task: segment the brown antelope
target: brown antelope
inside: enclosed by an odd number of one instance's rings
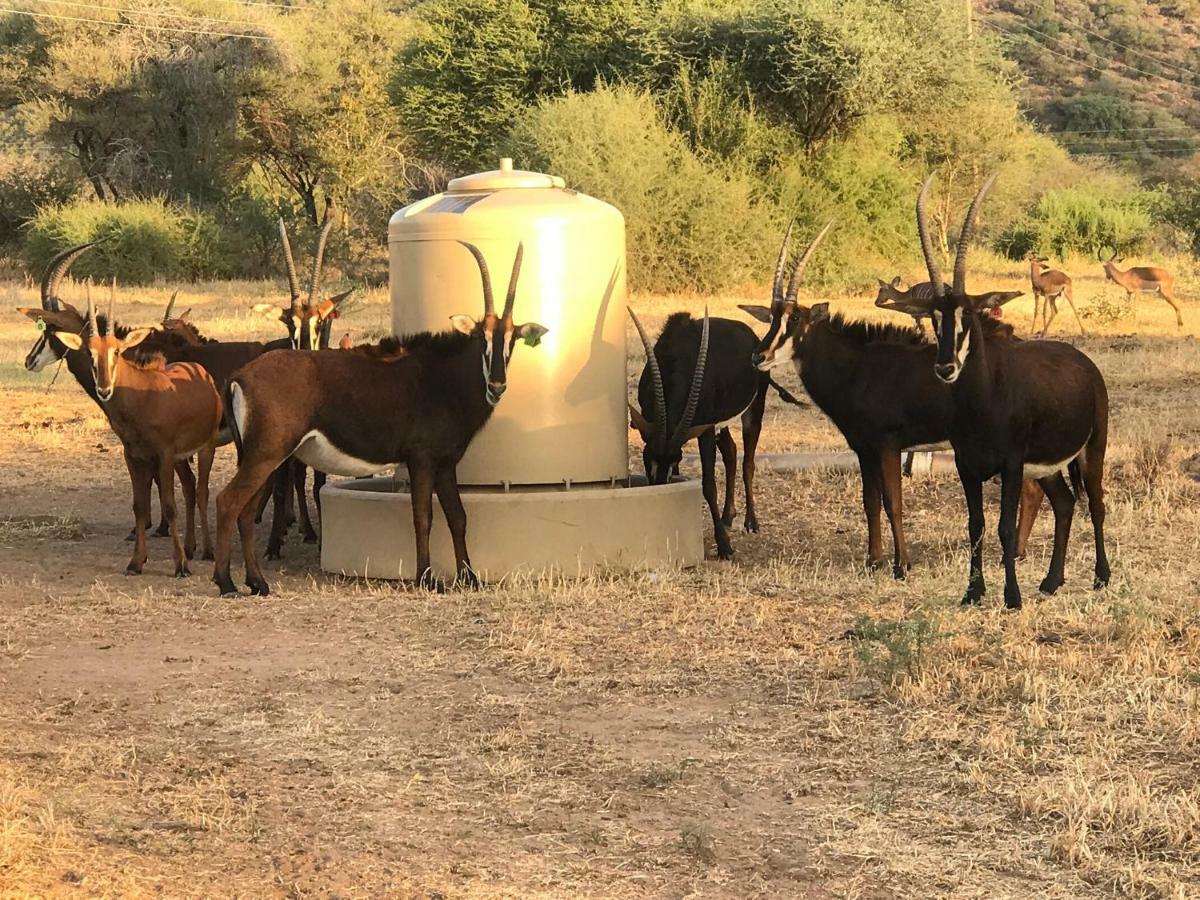
[[[40,287],[41,308],[17,308],[19,312],[37,323],[40,334],[25,358],[25,368],[33,374],[56,362],[64,360],[69,371],[86,394],[108,415],[106,408],[97,395],[90,357],[85,349],[72,350],[58,337],[62,333],[82,335],[87,327],[87,320],[75,307],[58,297],[58,287],[73,263],[98,242],[90,242],[67,249],[53,258],[43,274]],[[181,460],[176,466],[187,508],[191,509],[194,503],[195,479],[188,460]],[[169,535],[169,525],[163,513],[154,535],[164,537]],[[122,338],[129,330],[113,323],[114,334]],[[136,526],[125,539],[132,541],[136,539]],[[106,317],[100,316],[102,322],[107,322]]]
[[[152,329],[138,329],[119,338],[111,326],[111,308],[107,323],[99,320],[89,296],[88,311],[89,336],[61,332],[57,338],[73,350],[88,348],[98,400],[103,404],[114,432],[121,440],[133,490],[133,505],[137,531],[133,556],[125,570],[130,574],[141,574],[146,558],[146,527],[149,517],[151,486],[157,473],[160,498],[171,533],[176,577],[189,575],[186,549],[178,534],[174,496],[173,474],[176,463],[196,454],[198,462],[196,497],[200,510],[202,534],[206,553],[212,553],[207,514],[208,482],[222,418],[222,405],[212,378],[204,368],[194,363],[166,364],[161,353],[154,353],[136,362],[124,355],[150,337]]]
[[[1108,425],[1108,394],[1103,376],[1089,358],[1071,345],[1056,341],[1012,341],[988,332],[981,309],[965,292],[966,260],[979,206],[994,181],[994,174],[986,180],[969,207],[959,238],[951,291],[940,290],[930,308],[938,340],[934,374],[949,387],[953,405],[950,437],[967,505],[971,554],[969,580],[963,604],[979,604],[985,592],[981,548],[984,523],[982,483],[998,474],[1001,478],[1001,506],[999,530],[1005,568],[1005,606],[1019,609],[1022,595],[1016,577],[1017,513],[1023,479],[1036,478],[1049,498],[1055,515],[1055,543],[1049,570],[1039,589],[1052,595],[1064,581],[1065,556],[1076,497],[1061,471],[1067,468],[1077,491],[1086,491],[1095,534],[1095,587],[1105,587],[1111,575],[1103,538],[1104,508],[1103,471]],[[931,282],[941,287],[943,282],[927,224],[924,203],[933,176],[923,183],[916,206],[918,231]]]
[[[1060,297],[1065,297],[1075,315],[1082,334],[1087,335],[1073,301],[1072,280],[1064,272],[1050,269],[1046,264],[1049,260],[1032,251],[1027,258],[1030,263],[1030,276],[1034,299],[1034,307],[1032,331],[1036,331],[1040,298],[1042,302],[1042,313],[1043,325],[1040,335],[1044,337],[1057,314],[1056,300]],[[1047,308],[1050,314],[1047,318]]]
[[[518,245],[503,313],[495,313],[491,279],[482,253],[474,245],[462,242],[476,260],[482,280],[484,315],[480,323],[465,314],[452,317],[453,331],[417,334],[381,342],[378,353],[287,350],[263,355],[234,376],[225,392],[239,457],[237,473],[217,498],[217,554],[213,577],[223,596],[237,594],[229,573],[234,525],[240,531],[248,585],[253,594],[269,594],[254,548],[253,516],[256,498],[265,491],[271,474],[292,455],[319,471],[344,475],[367,475],[404,462],[411,481],[418,585],[435,590],[444,587],[431,571],[429,547],[433,491],[437,493],[453,539],[458,582],[478,585],[466,548],[466,517],[455,476],[456,465],[505,392],[509,360],[519,339],[535,347],[548,329],[536,323],[514,324],[513,313],[523,249]]]
[[[1132,267],[1123,271],[1117,268],[1115,263],[1124,261],[1114,252],[1107,261],[1098,253],[1099,260],[1103,266],[1107,280],[1114,282],[1126,290],[1128,301],[1132,303],[1137,293],[1158,293],[1167,301],[1174,310],[1177,318],[1177,327],[1183,327],[1182,316],[1174,296],[1174,276],[1166,270],[1158,267]]]
[[[881,507],[887,514],[893,538],[892,575],[904,579],[910,565],[903,524],[902,453],[912,448],[942,443],[949,437],[953,408],[948,389],[935,378],[932,369],[936,350],[917,329],[846,320],[840,315],[830,316],[827,302],[808,307],[798,304],[793,290],[767,308],[743,308],[772,325],[755,350],[752,362],[763,371],[791,361],[812,400],[832,420],[858,458],[868,536],[867,567],[874,569],[884,565],[880,519]],[[920,318],[930,316],[930,309],[913,301],[928,284],[900,293],[900,303],[876,304]],[[1024,500],[1021,534],[1022,550],[1032,528],[1042,494],[1032,483]],[[1011,326],[989,322],[988,328],[1011,335]],[[1005,293],[987,294],[997,303],[1004,302]]]

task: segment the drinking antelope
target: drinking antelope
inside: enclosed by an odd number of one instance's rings
[[[930,308],[938,338],[934,374],[949,387],[953,405],[950,435],[967,504],[971,555],[969,581],[963,604],[978,604],[985,592],[981,546],[984,523],[982,483],[999,473],[1002,493],[999,531],[1005,568],[1005,604],[1009,609],[1022,606],[1016,574],[1016,516],[1023,478],[1036,478],[1049,498],[1055,515],[1055,543],[1049,570],[1039,589],[1050,595],[1064,582],[1065,556],[1076,498],[1061,471],[1068,468],[1076,488],[1086,490],[1095,534],[1095,587],[1106,586],[1111,575],[1103,538],[1104,517],[1103,470],[1108,424],[1108,396],[1104,378],[1091,360],[1074,347],[1058,341],[1010,341],[985,329],[983,309],[968,298],[965,289],[967,255],[979,206],[994,181],[995,175],[987,178],[968,209],[958,243],[951,291],[945,290],[926,220],[925,199],[933,176],[923,183],[916,206],[918,231],[931,281],[940,288]]]
[[[752,355],[755,366],[764,372],[791,361],[812,400],[832,420],[858,458],[868,536],[868,567],[877,568],[884,564],[880,523],[881,506],[887,513],[893,537],[892,576],[903,579],[911,565],[903,525],[901,457],[904,450],[944,442],[949,436],[953,408],[948,389],[935,378],[932,369],[936,351],[918,329],[845,320],[841,315],[830,316],[828,302],[809,307],[798,304],[791,289],[785,297],[778,297],[771,307],[742,307],[772,325]],[[1026,497],[1021,534],[1022,552],[1042,496],[1034,484]],[[930,308],[902,308],[888,303],[887,308],[927,317]],[[991,322],[986,327],[999,333],[1012,334],[1009,326]],[[922,284],[906,293],[912,298]]]
[[[1168,302],[1175,312],[1177,319],[1177,327],[1183,327],[1182,316],[1174,296],[1174,276],[1166,270],[1158,267],[1132,267],[1123,271],[1117,268],[1115,263],[1124,261],[1114,252],[1107,261],[1098,252],[1098,258],[1104,268],[1106,279],[1117,284],[1126,290],[1128,302],[1132,303],[1137,293],[1158,293]]]
[[[875,307],[899,313],[910,315],[921,334],[925,333],[924,321],[929,318],[929,304],[935,295],[930,282],[919,282],[907,290],[900,290],[901,277],[897,276],[889,283],[877,278],[879,288],[875,302]],[[1006,303],[1023,295],[1023,291],[992,291],[971,299],[988,304],[991,309],[997,310]]]
[[[270,592],[254,551],[253,517],[256,498],[265,490],[271,474],[292,455],[317,470],[333,474],[364,475],[404,463],[408,469],[412,491],[417,583],[424,588],[441,589],[430,567],[429,541],[433,491],[437,493],[453,538],[458,582],[473,586],[479,582],[470,565],[466,542],[466,515],[459,494],[455,468],[474,436],[487,422],[506,389],[508,365],[518,340],[535,347],[548,330],[538,323],[514,324],[513,315],[523,248],[518,246],[502,314],[495,313],[492,282],[481,250],[461,241],[474,257],[481,275],[484,315],[479,323],[466,314],[452,317],[453,331],[421,334],[382,341],[378,353],[287,350],[263,355],[236,374],[225,391],[239,456],[237,473],[217,498],[217,557],[213,577],[223,596],[237,593],[229,574],[233,526],[239,527],[250,593],[264,595]]]
[[[744,529],[755,534],[759,527],[753,493],[756,448],[761,430],[768,388],[774,387],[787,402],[799,403],[763,372],[755,371],[748,358],[759,338],[742,322],[722,318],[695,320],[685,311],[671,315],[653,347],[640,320],[629,310],[648,359],[640,377],[638,391],[639,408],[629,404],[632,427],[638,430],[644,442],[643,461],[650,484],[665,484],[677,473],[683,446],[693,439],[698,439],[702,472],[702,489],[712,517],[718,559],[731,559],[734,553],[726,530],[733,524],[737,447],[725,423],[741,419],[743,442],[743,479],[746,507]],[[795,266],[787,293],[794,297],[809,257],[830,226],[825,227]],[[718,513],[715,476],[716,451],[720,450],[726,478],[724,509]],[[776,268],[772,297],[783,298],[787,244],[785,240]],[[753,313],[754,307],[741,307]]]
[[[176,577],[189,575],[186,549],[178,534],[174,496],[173,474],[177,462],[196,454],[198,463],[197,496],[205,551],[211,553],[207,508],[209,475],[217,443],[223,408],[213,380],[203,367],[193,363],[166,364],[161,353],[152,353],[140,361],[133,361],[124,355],[147,339],[152,329],[137,329],[120,338],[111,326],[111,309],[106,323],[98,319],[90,296],[88,304],[88,337],[60,332],[58,339],[74,351],[86,347],[90,357],[97,396],[105,408],[112,429],[121,440],[132,486],[136,533],[134,553],[125,571],[130,574],[141,574],[146,558],[146,528],[149,516],[151,487],[157,473],[161,504],[170,529]],[[190,505],[188,531],[192,532]]]
[[[1072,280],[1064,272],[1050,269],[1045,264],[1049,259],[1040,256],[1035,252],[1030,252],[1027,258],[1030,263],[1030,276],[1034,297],[1034,308],[1032,330],[1036,331],[1039,305],[1039,298],[1042,302],[1042,312],[1043,326],[1040,334],[1044,337],[1057,313],[1056,299],[1060,297],[1065,297],[1075,315],[1082,334],[1087,335],[1073,301]],[[1050,312],[1047,319],[1047,308]]]

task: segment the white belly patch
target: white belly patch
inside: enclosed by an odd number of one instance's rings
[[[730,427],[740,422],[742,417],[749,409],[753,404],[753,399],[741,412],[723,422],[719,423],[714,426],[717,430]]]
[[[388,464],[373,463],[356,458],[339,450],[320,432],[314,430],[307,433],[295,449],[293,455],[307,465],[319,471],[329,474],[348,476],[361,476],[370,475],[387,468]]]
[[[1082,448],[1070,457],[1058,463],[1026,463],[1023,467],[1023,475],[1025,479],[1041,479],[1063,470],[1083,452]]]

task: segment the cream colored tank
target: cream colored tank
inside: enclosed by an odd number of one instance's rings
[[[625,340],[626,292],[624,221],[618,209],[565,187],[561,178],[512,169],[511,160],[501,160],[501,169],[453,179],[445,193],[426,198],[397,212],[389,221],[390,290],[394,333],[448,329],[450,316],[463,313],[479,320],[484,306],[478,269],[469,251],[456,242],[468,241],[480,247],[490,269],[498,312],[502,307],[517,243],[524,242],[524,257],[514,309],[515,322],[537,321],[550,330],[537,348],[518,343],[508,370],[508,388],[488,424],[476,437],[457,469],[460,484],[553,484],[608,481],[628,475]]]

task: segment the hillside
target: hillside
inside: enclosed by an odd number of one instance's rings
[[[1195,151],[1200,147],[1200,21],[1200,0],[1101,0],[984,0],[975,6],[979,32],[999,41],[1006,56],[1018,65],[1023,81],[1021,96],[1031,118],[1077,155],[1101,154],[1130,168],[1149,181],[1200,173]]]

